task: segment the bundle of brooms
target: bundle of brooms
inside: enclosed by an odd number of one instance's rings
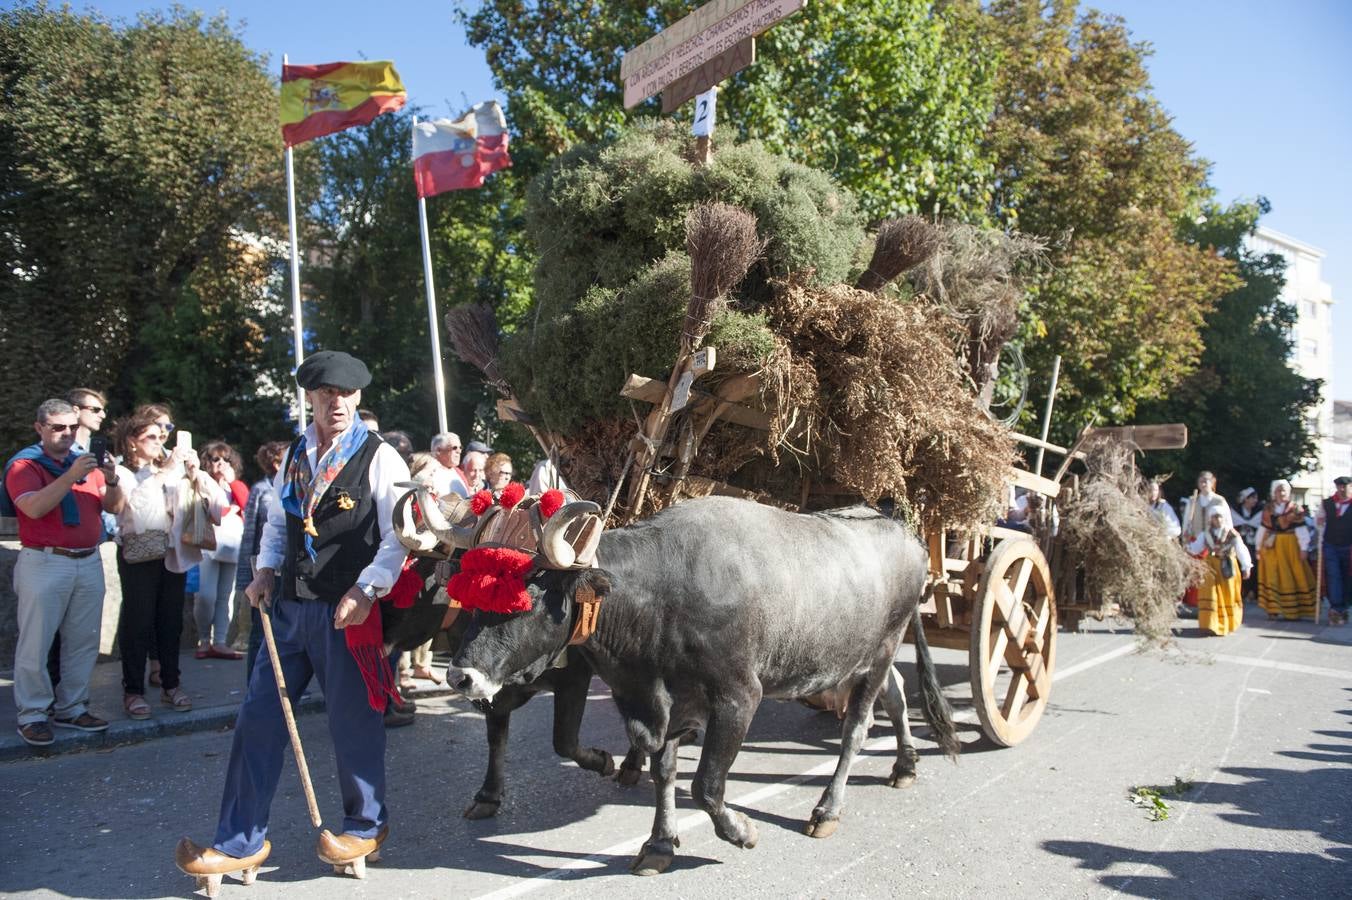
[[[1019,252],[1010,253],[998,273],[963,265],[962,230],[910,217],[883,223],[869,249],[853,199],[829,178],[750,145],[730,145],[708,169],[689,164],[683,135],[665,126],[644,126],[609,142],[572,151],[532,186],[527,222],[543,254],[536,273],[536,307],[500,349],[483,335],[483,314],[464,312],[449,329],[458,353],[483,369],[500,392],[514,394],[553,441],[563,475],[581,495],[605,504],[626,478],[651,480],[642,516],[680,498],[728,488],[788,506],[891,500],[922,522],[962,529],[987,526],[1001,510],[1014,449],[1007,432],[980,408],[966,356],[975,330],[1004,341]],[[715,399],[678,410],[654,428],[664,409],[620,399],[619,390],[631,372],[674,385],[693,350],[706,343],[718,349],[718,368],[694,384]],[[758,391],[736,402],[765,412],[770,426],[762,431],[714,417],[721,389],[755,374]],[[636,512],[619,503],[614,519],[628,521]],[[1001,307],[982,319],[982,304]]]

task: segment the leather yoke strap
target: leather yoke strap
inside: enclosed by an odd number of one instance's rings
[[[578,612],[573,631],[568,643],[569,646],[582,644],[590,638],[596,630],[601,600],[589,584],[585,584],[578,589],[575,598]]]

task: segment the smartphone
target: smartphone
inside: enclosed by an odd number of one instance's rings
[[[176,436],[176,449],[192,450],[192,437],[191,433],[185,430],[179,430],[175,432]]]
[[[108,452],[108,443],[106,437],[98,435],[94,435],[90,437],[89,449],[89,453],[96,459],[98,466],[102,467],[106,465]]]

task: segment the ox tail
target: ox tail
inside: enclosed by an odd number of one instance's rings
[[[960,750],[960,744],[952,718],[952,708],[943,693],[937,677],[923,628],[922,617],[917,611],[913,619],[916,653],[916,661],[919,678],[923,714],[940,747],[949,758],[955,759]]]

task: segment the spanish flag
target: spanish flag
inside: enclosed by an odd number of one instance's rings
[[[406,101],[406,90],[391,61],[339,62],[314,65],[284,65],[280,96],[280,116],[285,145],[289,147],[352,127],[370,123],[376,116],[402,108]]]

